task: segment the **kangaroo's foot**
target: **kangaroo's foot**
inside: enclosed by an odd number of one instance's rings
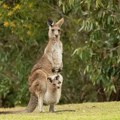
[[[54,107],[54,105],[50,105],[49,110],[49,112],[55,112]]]

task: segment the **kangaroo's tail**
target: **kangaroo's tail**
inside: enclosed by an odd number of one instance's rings
[[[38,100],[37,96],[36,96],[32,94],[30,95],[30,99],[27,107],[25,108],[27,109],[15,111],[0,111],[0,114],[19,114],[26,113],[30,113],[34,111],[37,105],[38,101]]]
[[[30,97],[30,98],[27,108],[26,107],[25,112],[29,113],[34,111],[38,103],[38,99],[36,95],[31,94]]]

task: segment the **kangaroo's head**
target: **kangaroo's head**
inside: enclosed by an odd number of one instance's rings
[[[50,83],[52,87],[52,88],[56,89],[60,89],[62,85],[63,79],[63,78],[60,74],[58,75],[54,75],[50,76],[47,78]]]
[[[64,18],[63,18],[61,19],[57,22],[55,23],[51,20],[49,18],[48,23],[49,28],[48,35],[49,39],[54,39],[52,40],[58,39],[59,41],[61,32],[61,27],[64,22]]]

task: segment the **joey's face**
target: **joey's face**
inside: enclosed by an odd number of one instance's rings
[[[62,85],[63,80],[62,76],[56,75],[54,76],[52,76],[48,78],[49,81],[53,88],[58,89],[60,89]]]
[[[54,88],[59,89],[61,88],[62,84],[63,83],[59,80],[54,80],[52,84]]]
[[[61,19],[57,22],[55,24],[51,19],[47,20],[49,21],[47,22],[49,27],[48,36],[50,39],[60,39],[61,29],[62,24],[64,23],[64,19],[63,18]]]

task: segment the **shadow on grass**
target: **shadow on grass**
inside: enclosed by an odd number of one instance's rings
[[[0,115],[3,114],[13,114],[13,112],[9,111],[2,111],[1,110]]]
[[[0,111],[0,115],[5,114],[19,114],[26,113],[25,110],[19,110],[17,111]]]
[[[59,110],[57,111],[53,112],[55,113],[66,112],[76,112],[76,110]]]
[[[21,114],[26,113],[28,112],[20,111],[0,111],[0,115],[7,114]],[[69,112],[75,112],[77,110],[57,110],[59,111],[51,112],[41,112],[44,113],[56,113]],[[29,112],[29,114],[30,114],[30,113]]]

